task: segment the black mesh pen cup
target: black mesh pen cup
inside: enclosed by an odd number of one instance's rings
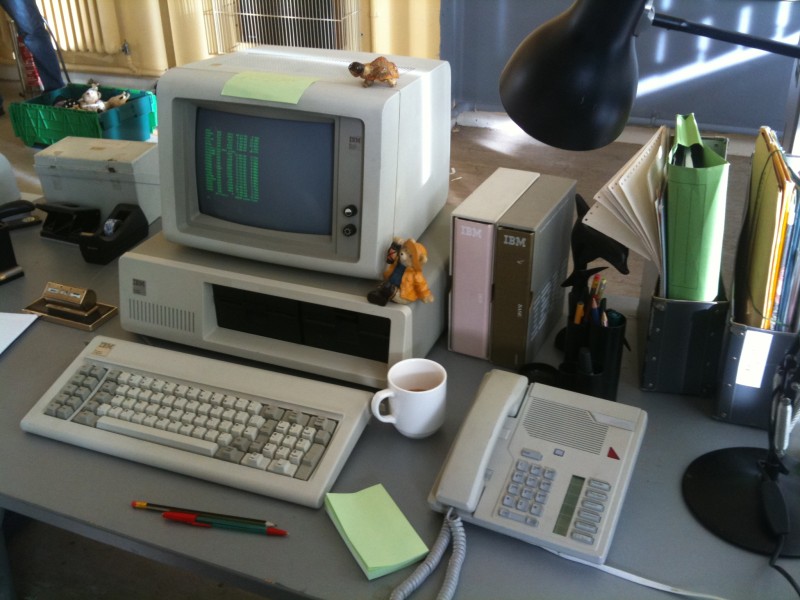
[[[620,372],[623,347],[625,342],[626,317],[615,310],[608,310],[598,319],[589,319],[580,323],[568,322],[565,337],[565,357],[559,368],[558,385],[565,389],[614,401],[616,397]]]

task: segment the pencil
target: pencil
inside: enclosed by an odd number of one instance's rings
[[[590,290],[590,296],[594,296],[597,295],[597,292],[601,279],[600,273],[594,275],[591,285]]]
[[[598,299],[603,299],[607,281],[604,277],[598,287],[596,295]]]
[[[574,317],[574,324],[579,324],[582,322],[584,315],[584,303],[581,301],[579,301],[576,306]]]
[[[230,520],[245,524],[254,524],[269,527],[275,527],[276,523],[260,519],[249,518],[197,510],[156,504],[143,501],[133,501],[131,504],[133,508],[155,511],[162,513],[168,512],[189,513],[199,516],[213,518]]]

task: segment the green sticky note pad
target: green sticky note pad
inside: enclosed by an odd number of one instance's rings
[[[364,573],[371,580],[403,568],[423,558],[429,552],[427,547],[381,483],[354,493],[327,493],[325,500],[325,508],[337,529]]]
[[[259,72],[243,72],[233,75],[223,86],[222,95],[293,104],[297,104],[305,91],[317,79],[310,77],[279,73]]]

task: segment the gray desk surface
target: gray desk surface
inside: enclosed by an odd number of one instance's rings
[[[200,481],[27,434],[19,428],[20,419],[93,335],[88,333],[39,320],[0,356],[0,506],[147,557],[198,571],[277,598],[300,596],[320,598],[385,598],[411,569],[368,582],[362,574],[325,513]],[[794,598],[791,588],[767,563],[767,558],[743,551],[717,539],[696,522],[683,503],[680,486],[683,471],[693,458],[716,448],[743,445],[765,446],[765,433],[711,420],[708,400],[639,392],[635,345],[625,356],[618,400],[643,407],[649,414],[649,425],[607,564],[669,585],[728,598]],[[425,440],[408,440],[375,419],[369,424],[333,489],[340,492],[354,491],[382,482],[429,546],[437,536],[442,516],[430,510],[425,499],[488,363],[448,352],[442,339],[429,356],[445,365],[449,373],[448,414],[443,429]],[[666,598],[671,596],[558,557],[533,546],[467,524],[467,558],[456,598],[541,598],[565,600],[575,598]],[[118,303],[116,262],[104,267],[85,263],[76,247],[40,239],[37,227],[11,232],[18,263],[25,269],[26,276],[0,287],[0,312],[17,312],[38,298],[48,280],[95,289],[101,302]],[[168,524],[152,513],[129,508],[134,499],[272,519],[290,531],[288,539],[266,538],[219,530],[209,531]],[[440,568],[412,598],[434,598],[444,574]],[[135,340],[114,318],[96,333]],[[783,566],[800,578],[798,562],[784,559]]]

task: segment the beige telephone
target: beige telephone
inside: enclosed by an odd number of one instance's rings
[[[429,502],[434,509],[444,512],[451,508],[464,520],[554,551],[601,565],[605,561],[645,430],[647,414],[637,408],[536,383],[529,385],[526,377],[493,369],[484,378],[471,408],[431,492]]]

